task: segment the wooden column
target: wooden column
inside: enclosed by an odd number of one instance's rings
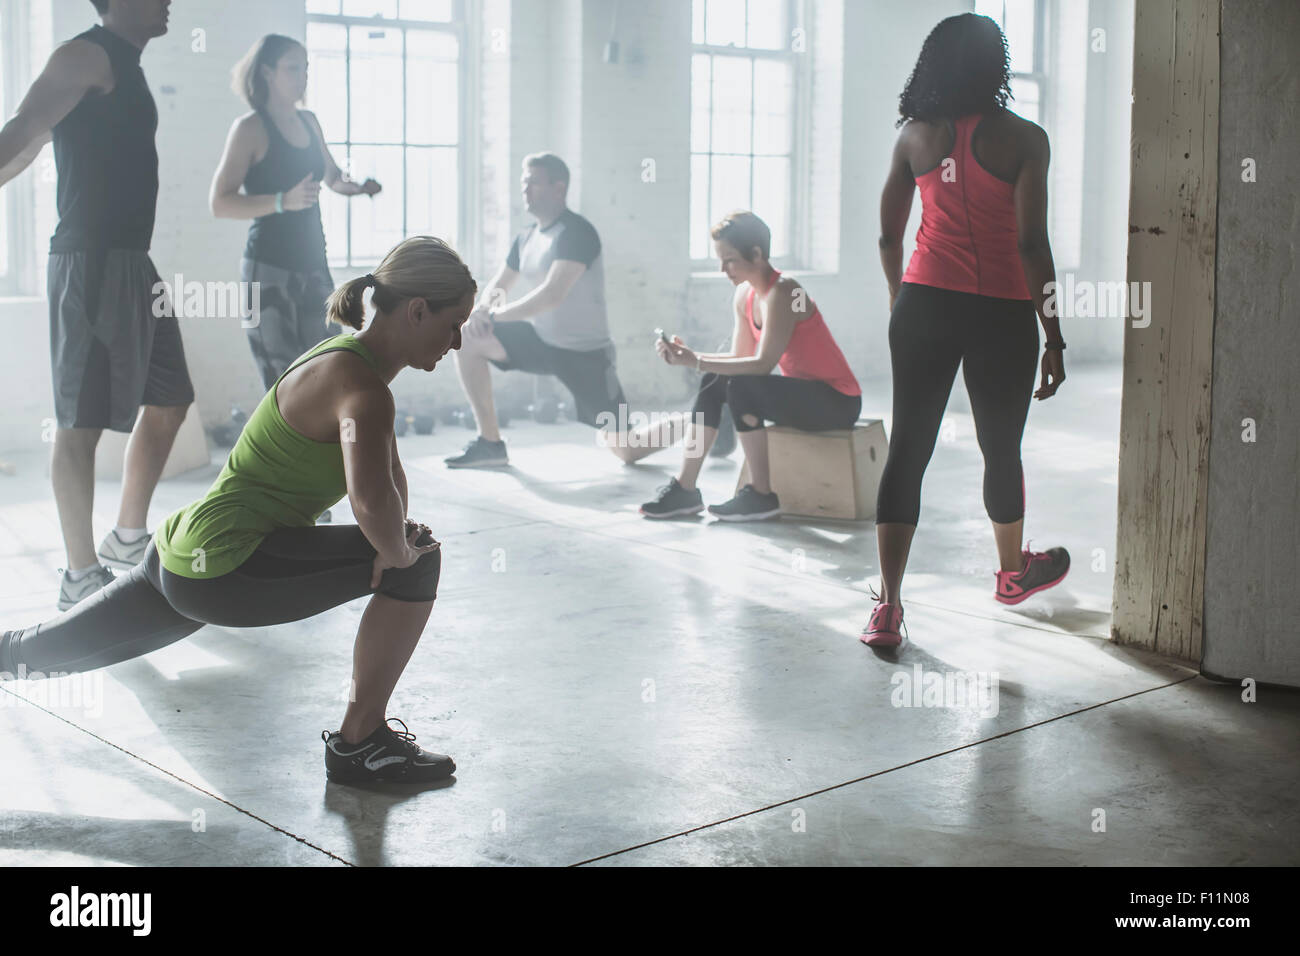
[[[1194,662],[1201,660],[1212,354],[1214,320],[1218,146],[1220,0],[1143,0],[1136,4],[1134,53],[1128,272],[1131,305],[1133,283],[1150,283],[1146,318],[1126,321],[1118,485],[1118,541],[1115,569],[1112,635],[1115,640]]]

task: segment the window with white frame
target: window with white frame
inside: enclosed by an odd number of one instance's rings
[[[28,172],[0,186],[0,295],[11,296],[31,293],[33,237],[32,198],[33,183],[32,174]],[[30,77],[27,68],[30,57],[28,48],[29,34],[25,0],[0,0],[0,124],[15,113]]]
[[[323,194],[321,208],[330,264],[343,267],[375,264],[394,245],[411,234],[437,235],[457,247],[465,212],[462,205],[463,179],[464,0],[307,0],[308,107],[314,111],[337,163],[359,181],[371,176],[384,187],[377,196],[342,199]]]
[[[989,17],[999,24],[1006,36],[1010,62],[1012,102],[1008,103],[1008,108],[1035,123],[1043,123],[1042,108],[1046,78],[1046,66],[1044,52],[1044,10],[1041,0],[975,0],[975,13]]]
[[[1049,179],[1049,227],[1058,269],[1075,269],[1082,260],[1082,213],[1084,173],[1084,130],[1086,103],[1088,21],[1086,5],[1058,0],[976,0],[975,11],[998,21],[1007,39],[1011,70],[1011,87],[1014,99],[1007,106],[1015,112],[1045,128],[1051,138],[1053,159]]]
[[[793,43],[798,16],[797,0],[693,0],[690,257],[701,262],[713,258],[710,227],[734,209],[750,209],[763,219],[772,230],[771,258],[789,263],[795,249],[796,217],[803,213],[793,188],[800,160],[800,136],[796,124],[796,106],[805,81],[803,74],[806,59]]]

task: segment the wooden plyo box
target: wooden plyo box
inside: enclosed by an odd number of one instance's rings
[[[767,428],[772,489],[779,497],[783,514],[800,516],[855,520],[874,519],[878,486],[888,452],[888,444],[882,420],[861,419],[852,430],[809,432],[777,426]],[[737,483],[737,491],[750,481],[748,464],[745,463]]]

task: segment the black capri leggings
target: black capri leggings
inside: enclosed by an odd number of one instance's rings
[[[824,382],[776,375],[749,375],[729,376],[707,373],[703,376],[693,411],[706,426],[717,429],[720,425],[723,405],[729,406],[737,432],[761,429],[765,421],[806,431],[820,431],[853,428],[861,411],[861,397],[845,395]],[[748,426],[743,420],[744,415],[753,415],[761,424]]]
[[[983,495],[986,511],[994,523],[1013,523],[1024,516],[1024,489],[1020,446],[1036,375],[1039,351],[1037,317],[1032,301],[1001,299],[903,282],[896,300],[889,327],[893,388],[893,416],[888,455],[878,491],[876,523],[918,524],[922,478],[930,459],[958,366],[962,367],[984,463]]]
[[[231,627],[266,626],[303,619],[374,592],[405,602],[424,602],[436,599],[440,570],[441,550],[428,551],[410,568],[385,570],[378,590],[371,592],[370,579],[376,551],[355,524],[284,529],[271,533],[244,563],[222,577],[189,580],[164,569],[152,541],[140,565],[51,621],[0,637],[0,672],[17,677],[21,672],[66,673],[86,671],[138,657],[187,637],[206,624]]]

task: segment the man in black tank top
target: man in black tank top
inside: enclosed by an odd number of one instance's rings
[[[47,273],[56,428],[51,471],[68,560],[58,604],[64,610],[106,585],[113,575],[98,561],[134,567],[147,546],[146,519],[151,496],[193,395],[176,319],[169,308],[155,309],[155,286],[161,281],[149,257],[158,191],[157,110],[140,65],[141,52],[151,38],[166,34],[169,0],[91,0],[104,22],[58,47],[11,120],[0,132],[0,186],[20,173],[52,138],[57,172],[58,225],[52,238]],[[117,525],[96,551],[91,523],[95,450],[103,428],[131,433],[123,473],[123,491]]]

